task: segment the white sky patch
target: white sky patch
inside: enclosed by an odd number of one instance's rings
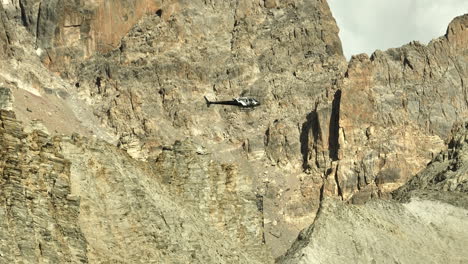
[[[340,29],[340,36],[343,46],[344,53],[347,59],[356,54],[363,53],[372,54],[376,49],[385,50],[389,48],[398,47],[408,43],[411,41],[416,40],[426,44],[431,40],[439,37],[445,34],[447,26],[454,17],[468,13],[468,0],[328,0],[330,7]]]

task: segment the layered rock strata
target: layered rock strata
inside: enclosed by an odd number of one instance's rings
[[[268,263],[270,258],[257,254],[265,250],[262,245],[255,248],[256,255],[246,253],[251,245],[238,246],[236,240],[224,235],[204,220],[204,216],[180,200],[161,185],[148,164],[136,161],[114,146],[99,140],[91,140],[74,135],[70,137],[51,137],[41,129],[26,133],[12,112],[2,110],[0,114],[1,126],[0,132],[1,156],[0,202],[2,206],[0,213],[0,263],[64,263],[125,263],[146,262],[169,263]],[[252,227],[247,223],[245,228],[259,232],[260,228]]]
[[[167,21],[157,14],[146,17],[138,23],[122,41],[120,48],[105,55],[98,55],[79,65],[68,73],[79,94],[88,100],[99,118],[119,136],[119,146],[138,159],[150,161],[156,159],[164,146],[171,146],[176,140],[184,141],[187,137],[213,154],[213,159],[222,164],[227,163],[239,168],[238,181],[243,185],[238,188],[254,192],[241,192],[239,198],[249,201],[258,196],[264,211],[265,241],[276,252],[284,251],[300,230],[311,223],[316,211],[322,178],[320,174],[309,175],[303,173],[309,131],[306,116],[318,107],[327,108],[333,101],[345,64],[337,34],[338,30],[326,3],[319,1],[293,1],[268,8],[261,3],[240,1],[186,1]],[[203,98],[205,94],[210,100],[226,99],[242,95],[256,97],[262,101],[262,107],[246,113],[231,107],[207,107]],[[211,189],[210,182],[204,181],[209,185],[199,186],[200,190]],[[258,211],[247,217],[259,216]],[[214,222],[217,226],[219,219],[214,218]],[[193,189],[180,191],[190,193]]]
[[[351,205],[332,199],[326,199],[313,225],[303,231],[286,255],[277,259],[277,263],[366,263],[463,263],[468,261],[468,255],[464,249],[468,241],[468,237],[465,231],[468,227],[467,210],[437,201],[419,200],[414,200],[407,204],[400,204],[393,201],[373,200],[364,205]]]
[[[394,200],[385,200],[375,199],[363,205],[349,205],[335,199],[327,199],[322,203],[317,217],[313,225],[301,232],[297,240],[284,256],[277,259],[277,263],[342,263],[346,262],[361,263],[463,263],[468,261],[468,255],[464,248],[468,242],[468,235],[464,231],[468,226],[468,198],[466,170],[467,138],[467,125],[463,124],[456,128],[448,146],[448,151],[443,151],[437,155],[425,169],[392,194]]]
[[[241,245],[245,245],[246,251],[254,255],[266,255],[264,246],[265,240],[264,236],[262,200],[254,194],[252,186],[253,179],[239,176],[247,172],[244,168],[239,168],[236,163],[221,163],[214,161],[214,153],[209,153],[201,146],[186,140],[181,142],[177,141],[173,146],[164,148],[154,164],[154,175],[174,193],[178,195],[185,206],[190,207],[199,212],[208,223],[213,223],[215,227],[232,241],[236,241]]]
[[[467,143],[468,127],[466,122],[454,128],[453,135],[449,141],[448,150],[443,151],[436,156],[434,158],[424,170],[414,177],[406,184],[391,195],[397,200],[406,202],[413,197],[419,197],[420,199],[437,200],[463,208],[468,209],[468,176],[467,172],[468,168],[466,164],[468,141]]]
[[[6,56],[9,52],[9,44],[11,43],[12,39],[12,33],[9,29],[9,22],[6,16],[6,14],[4,10],[2,5],[0,3],[0,57],[6,57]]]
[[[150,262],[159,263],[268,263],[262,248],[257,247],[254,255],[249,255],[248,245],[241,245],[227,233],[222,233],[205,220],[205,214],[192,207],[160,182],[160,177],[169,179],[172,175],[170,170],[166,171],[166,175],[154,175],[148,164],[134,160],[126,153],[105,142],[75,136],[62,140],[61,147],[65,158],[69,159],[71,163],[70,172],[71,192],[80,198],[79,225],[88,243],[88,258],[90,263],[101,263],[105,262],[120,263]]]
[[[365,55],[354,56],[350,61],[342,89],[339,112],[338,159],[336,174],[338,191],[344,200],[352,199],[357,202],[365,200],[372,196],[381,196],[396,189],[403,184],[413,175],[420,171],[440,151],[444,148],[444,143],[448,138],[453,125],[467,119],[468,111],[467,88],[468,68],[467,45],[461,45],[468,42],[468,14],[452,20],[446,35],[430,42],[427,46],[414,42],[400,48],[390,49],[384,52],[377,51],[369,58]]]
[[[153,0],[135,1],[131,0],[115,1],[104,0],[94,1],[68,1],[56,0],[52,1],[32,0],[6,0],[2,2],[10,20],[20,23],[26,28],[35,39],[36,47],[41,60],[53,71],[60,72],[67,68],[72,61],[79,61],[99,52],[106,52],[119,47],[122,38],[139,19],[146,14],[162,13],[163,9],[165,15],[173,10],[175,1]]]
[[[70,162],[64,158],[61,153],[58,138],[50,138],[44,131],[37,130],[31,133],[25,133],[12,112],[1,110],[0,115],[0,143],[1,147],[0,164],[0,205],[0,263],[33,263],[60,262],[87,263],[87,241],[78,222],[80,211],[80,197],[72,194],[70,178]]]

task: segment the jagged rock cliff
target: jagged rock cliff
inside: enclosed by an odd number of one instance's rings
[[[64,70],[73,62],[78,62],[98,52],[107,52],[118,47],[122,38],[143,15],[156,12],[162,8],[170,8],[173,1],[151,0],[135,1],[131,0],[111,1],[107,0],[89,1],[76,1],[54,0],[50,1],[34,0],[4,0],[3,6],[9,19],[21,24],[27,29],[34,39],[39,57],[51,69],[64,74]]]
[[[67,73],[80,95],[90,101],[95,113],[107,127],[112,128],[119,138],[118,145],[136,158],[149,161],[158,159],[162,148],[187,137],[213,154],[213,159],[220,163],[239,168],[237,199],[251,201],[254,196],[262,206],[266,233],[261,236],[255,234],[253,239],[264,238],[276,254],[286,249],[299,230],[311,223],[318,205],[321,175],[304,175],[305,142],[310,132],[306,117],[321,101],[325,108],[333,98],[346,65],[337,34],[338,30],[326,3],[319,1],[294,1],[279,4],[274,8],[265,7],[261,2],[236,1],[182,2],[179,9],[164,20],[164,12],[145,17],[123,39],[119,48],[105,55],[97,55],[78,65]],[[206,107],[203,97],[226,99],[244,94],[259,98],[264,106],[250,113],[227,107]],[[224,226],[229,219],[211,217],[215,225]],[[200,190],[211,189],[209,184],[199,186]],[[258,217],[258,212],[251,212],[250,218]],[[185,194],[194,190],[180,190]],[[214,211],[211,215],[224,214]]]
[[[467,119],[467,79],[468,15],[454,19],[449,26],[446,35],[432,41],[426,46],[413,42],[400,48],[390,49],[384,52],[377,51],[369,58],[365,55],[354,56],[350,61],[342,91],[340,113],[340,145],[339,154],[340,158],[337,174],[341,194],[346,201],[359,190],[358,199],[393,191],[404,183],[413,175],[425,167],[434,155],[444,148],[443,141],[447,140],[453,125]]]
[[[252,188],[252,180],[239,176],[246,172],[245,168],[240,168],[234,163],[221,163],[214,161],[214,153],[209,153],[201,146],[186,140],[181,142],[177,141],[173,146],[165,148],[154,164],[153,174],[174,193],[178,194],[185,205],[200,213],[207,222],[213,222],[217,229],[234,241],[241,241],[247,251],[253,254],[263,254],[264,235],[263,228],[262,202]]]
[[[464,249],[468,242],[468,236],[465,231],[468,227],[468,194],[467,190],[468,182],[465,162],[467,151],[467,127],[465,125],[457,127],[449,144],[449,150],[439,153],[431,162],[429,166],[406,184],[392,194],[396,200],[406,202],[402,204],[395,201],[373,200],[361,206],[344,204],[340,201],[329,199],[323,202],[318,215],[313,225],[301,232],[298,239],[287,253],[276,261],[279,263],[443,263],[464,263],[468,261],[468,253]]]
[[[2,5],[0,5],[0,57],[4,57],[7,55],[11,36],[9,35],[11,34],[9,29],[8,28],[8,21]]]
[[[79,197],[72,194],[70,184],[70,162],[64,158],[61,153],[58,138],[51,138],[40,129],[26,134],[12,112],[1,110],[0,115],[0,142],[1,146],[0,171],[1,176],[0,183],[0,202],[2,206],[0,212],[0,263],[17,263],[24,262],[31,263],[60,262],[87,262],[87,242],[78,223],[80,211]]]
[[[468,209],[468,178],[466,161],[467,157],[467,142],[468,124],[465,123],[454,128],[453,135],[450,140],[448,146],[448,150],[439,153],[428,165],[426,169],[419,173],[406,184],[392,194],[395,199],[406,202],[413,197],[418,197],[422,199],[437,200],[467,209]]]
[[[353,205],[345,204],[341,201],[327,199],[322,203],[322,207],[313,225],[301,232],[298,239],[285,256],[278,259],[276,263],[338,263],[460,263],[465,263],[468,259],[468,255],[464,249],[468,241],[468,237],[465,231],[468,226],[467,216],[468,210],[435,201],[421,200],[415,200],[407,204],[400,204],[395,202],[375,199],[364,205]]]
[[[116,147],[102,141],[89,140],[76,135],[69,137],[50,137],[44,130],[24,131],[12,112],[2,111],[0,115],[1,173],[2,177],[0,181],[2,209],[0,213],[1,224],[0,263],[101,263],[105,262],[124,263],[268,263],[263,247],[253,248],[248,244],[241,246],[221,233],[204,220],[204,216],[162,186],[148,165],[135,160]],[[246,227],[258,232],[258,228],[251,228],[247,222]],[[246,253],[255,249],[255,255]]]
[[[62,139],[63,156],[71,162],[70,174],[71,192],[80,198],[80,206],[79,225],[88,242],[88,258],[90,263],[101,263],[105,262],[122,263],[266,263],[268,259],[264,248],[246,243],[244,246],[231,237],[230,233],[224,232],[211,225],[204,212],[192,207],[172,190],[166,188],[157,177],[165,175],[155,174],[148,164],[133,160],[128,154],[105,142],[89,140],[78,136]],[[240,223],[246,230],[258,231],[254,223]]]
[[[3,109],[13,110],[28,130],[39,129],[57,135],[61,153],[70,164],[69,180],[72,194],[80,198],[78,227],[88,247],[83,254],[89,262],[133,262],[144,256],[145,261],[161,258],[168,262],[268,262],[285,252],[301,230],[312,223],[324,197],[330,196],[357,203],[376,197],[389,197],[389,193],[403,184],[441,150],[453,124],[466,119],[466,79],[467,15],[457,18],[450,24],[446,35],[425,46],[416,43],[374,54],[370,58],[359,54],[347,65],[342,53],[337,26],[325,0],[251,1],[238,0],[150,1],[75,1],[5,0],[0,3],[0,63],[0,104]],[[228,99],[242,94],[261,99],[262,105],[254,111],[244,112],[232,107],[218,106],[207,107],[203,99],[205,95],[212,99]],[[127,251],[122,241],[134,245]],[[144,240],[148,247],[135,246]],[[224,247],[219,241],[229,241]]]

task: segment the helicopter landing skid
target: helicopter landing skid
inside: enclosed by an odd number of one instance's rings
[[[245,112],[249,112],[254,110],[254,108],[252,107],[249,107],[245,108],[240,108],[240,111]]]

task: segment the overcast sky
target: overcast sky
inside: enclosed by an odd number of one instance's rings
[[[361,53],[366,53],[370,54],[377,49],[384,50],[389,48],[401,46],[413,40],[417,40],[426,44],[432,39],[444,35],[449,22],[455,17],[468,12],[468,0],[328,0],[330,7],[340,29],[340,37],[342,42],[345,55],[348,59],[353,55]]]

